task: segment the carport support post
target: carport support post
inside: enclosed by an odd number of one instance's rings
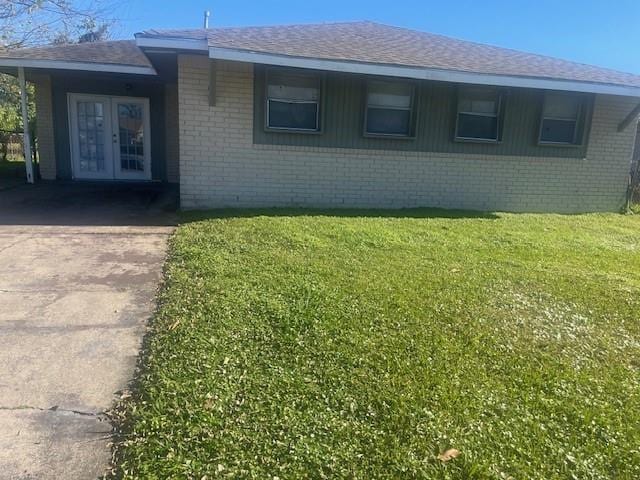
[[[18,75],[20,87],[21,99],[21,105],[23,125],[23,142],[27,181],[29,183],[34,183],[33,166],[32,162],[31,141],[30,137],[28,116],[27,99],[27,94],[24,69],[23,67],[18,67]]]

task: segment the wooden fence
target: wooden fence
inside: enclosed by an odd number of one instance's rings
[[[24,161],[23,140],[23,136],[22,132],[6,131],[0,129],[0,161]]]

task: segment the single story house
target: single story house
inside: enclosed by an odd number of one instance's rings
[[[624,204],[640,106],[640,76],[371,22],[183,30],[150,30],[135,34],[135,40],[55,46],[0,52],[0,70],[35,83],[40,174],[45,180],[150,181],[178,183],[182,208],[301,206],[307,207],[440,207],[485,210],[570,212],[619,210]]]

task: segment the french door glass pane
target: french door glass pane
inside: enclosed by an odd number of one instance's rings
[[[141,104],[137,103],[118,103],[117,108],[118,122],[120,145],[120,158],[121,170],[126,171],[144,171],[144,131],[143,108]]]
[[[78,131],[80,160],[79,162],[80,170],[87,172],[100,172],[105,170],[104,144],[105,140],[105,135],[104,112],[102,103],[96,102],[79,101],[77,105],[78,109]]]

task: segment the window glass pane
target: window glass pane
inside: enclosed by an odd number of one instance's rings
[[[270,73],[268,76],[269,83],[267,91],[268,97],[274,99],[304,101],[317,101],[319,98],[319,81],[317,77],[310,76],[275,74]]]
[[[581,102],[578,97],[569,95],[551,94],[547,94],[545,99],[544,114],[544,118],[554,118],[576,120],[578,116],[579,108]]]
[[[498,93],[495,89],[489,88],[463,88],[460,93],[458,111],[461,112],[482,114],[497,115],[498,107]]]
[[[278,100],[268,100],[268,126],[274,128],[286,128],[297,129],[318,130],[318,125],[317,117],[318,109],[318,104],[313,102],[303,103],[276,101]]]
[[[270,84],[268,88],[268,97],[274,99],[288,100],[307,101],[317,101],[318,97],[318,91],[316,88],[282,85],[274,85]]]
[[[540,141],[544,142],[567,143],[574,143],[575,139],[575,132],[577,124],[575,120],[544,119],[542,125]]]
[[[389,109],[370,107],[367,112],[367,119],[366,132],[376,134],[410,135],[411,114],[410,110]]]
[[[380,134],[409,136],[411,132],[411,126],[413,95],[413,85],[399,82],[370,82],[368,86],[367,101],[367,123],[364,128],[366,132],[372,134]]]
[[[320,91],[320,78],[314,75],[292,74],[276,71],[268,72],[267,98],[267,126],[273,128],[283,128],[303,130],[319,130],[319,125],[318,119]]]
[[[370,82],[368,89],[368,106],[400,108],[408,109],[411,107],[412,93],[413,89],[411,85],[393,82]]]
[[[104,148],[104,120],[102,116],[102,103],[78,101],[77,105],[78,111],[77,123],[80,160],[80,171],[103,171],[105,167]]]
[[[460,113],[458,117],[458,125],[457,136],[461,138],[481,139],[490,140],[497,140],[498,120],[496,116],[489,116]]]
[[[461,138],[487,140],[498,140],[498,126],[499,94],[497,90],[489,87],[490,88],[461,88],[458,103],[458,116],[456,137]]]
[[[484,100],[469,98],[462,98],[460,105],[460,111],[462,112],[495,115],[497,110],[497,102],[494,100]]]

